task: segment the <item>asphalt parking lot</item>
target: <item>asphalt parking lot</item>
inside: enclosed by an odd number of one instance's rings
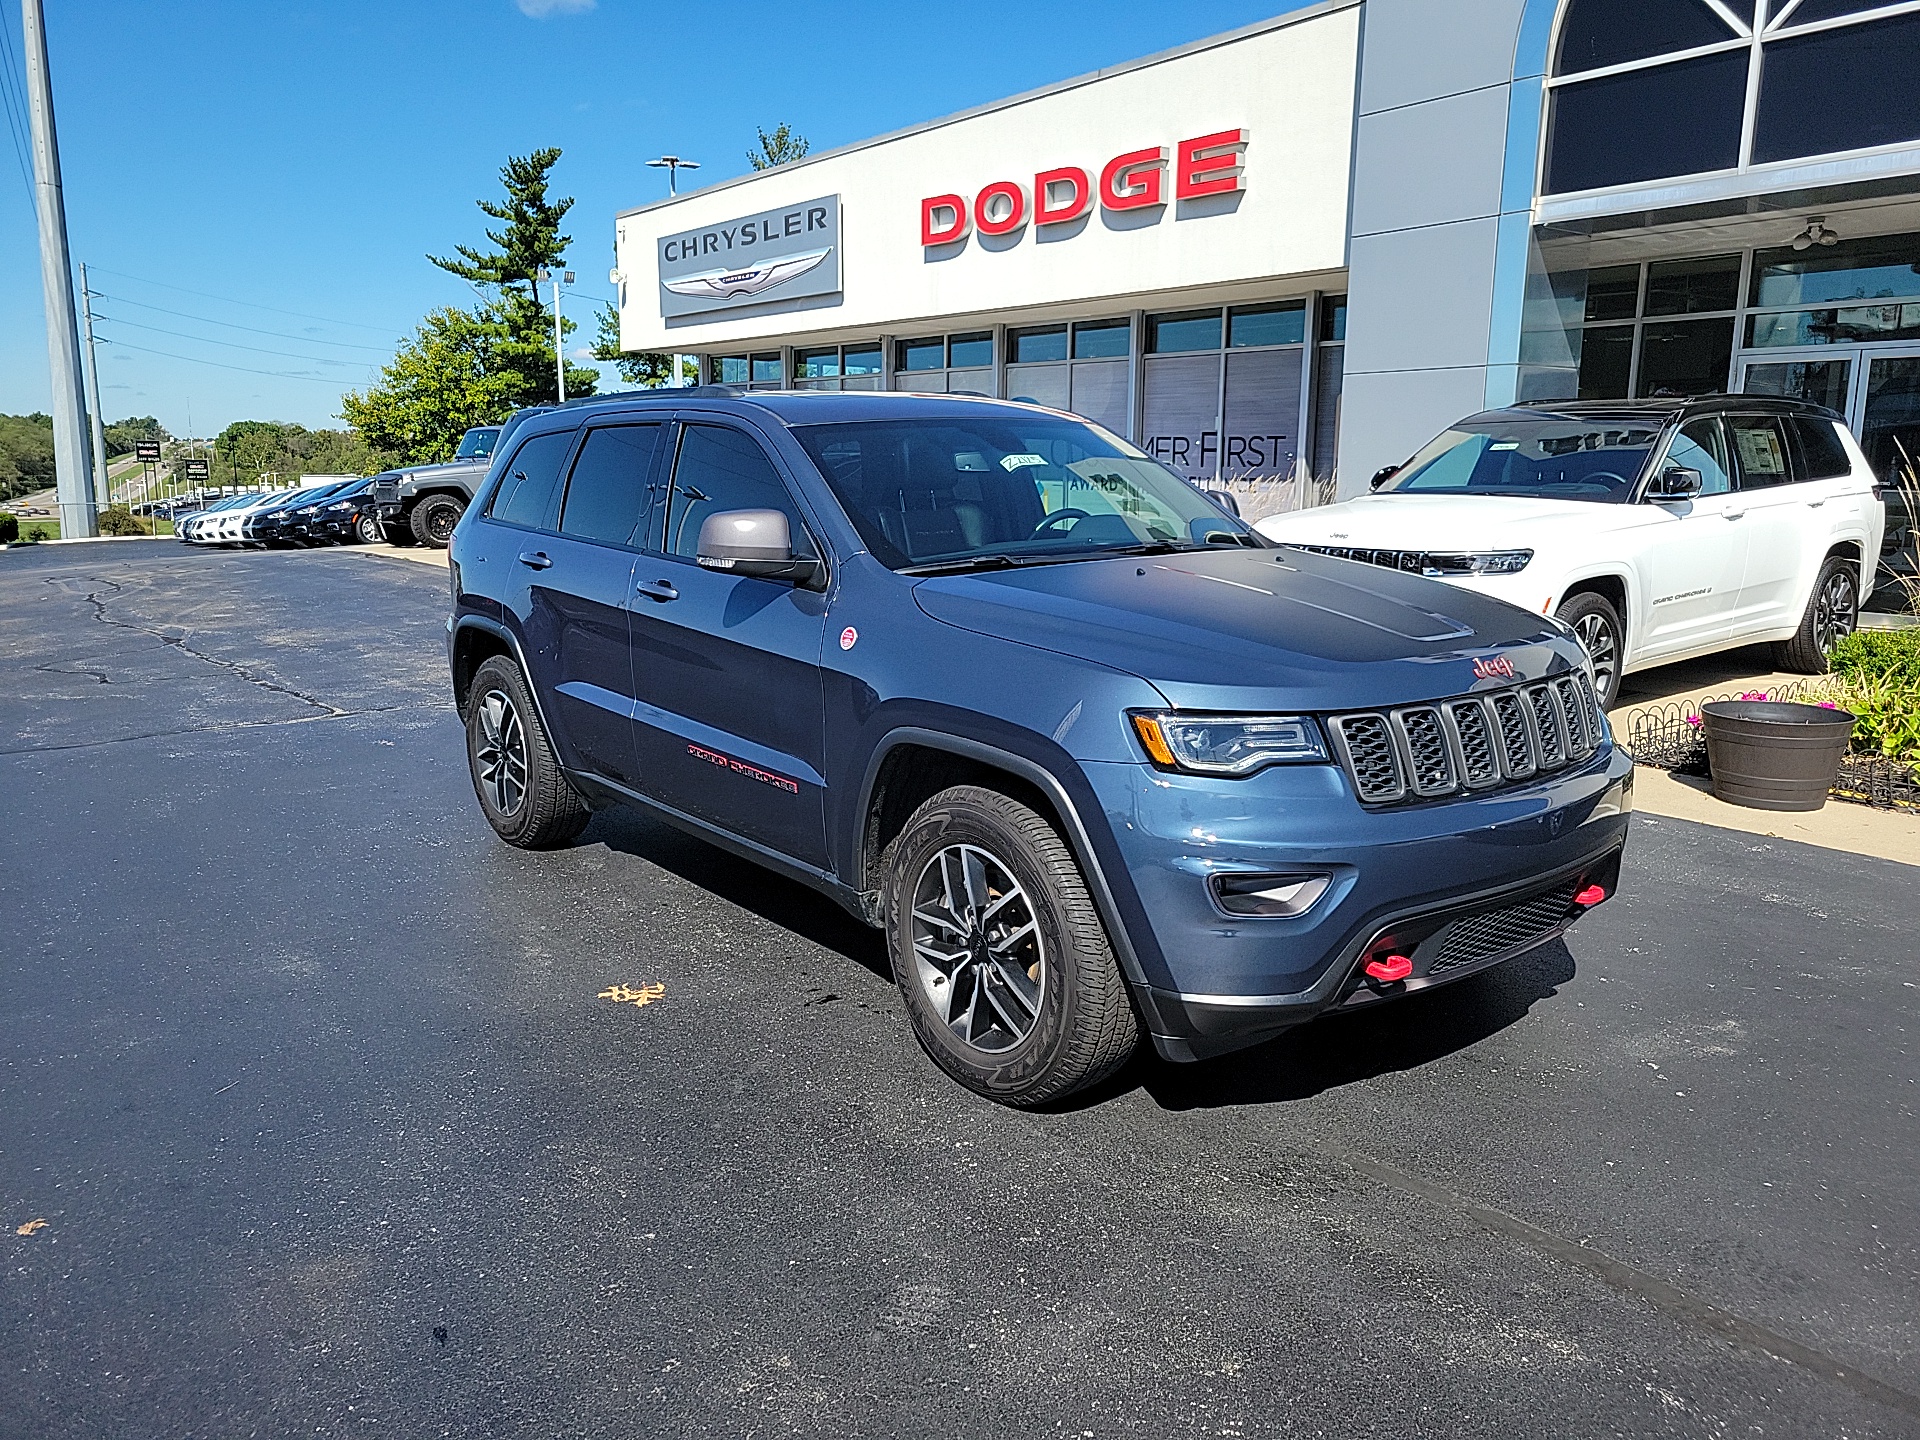
[[[526,855],[497,843],[475,809],[443,673],[444,575],[353,552],[215,554],[123,541],[0,553],[0,880],[7,903],[0,1040],[0,1433],[7,1436],[1920,1435],[1920,980],[1912,868],[1661,818],[1638,821],[1620,895],[1553,947],[1424,1000],[1324,1024],[1204,1068],[1144,1062],[1078,1109],[1039,1115],[1003,1111],[949,1084],[911,1043],[876,938],[824,900],[630,813],[602,813],[572,850]]]

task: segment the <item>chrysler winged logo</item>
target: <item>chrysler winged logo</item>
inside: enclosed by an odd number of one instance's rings
[[[663,287],[676,294],[708,299],[750,296],[758,294],[813,269],[832,253],[830,247],[804,253],[771,259],[749,267],[733,270],[719,270],[696,275],[662,280]]]
[[[1478,657],[1473,661],[1472,672],[1476,679],[1514,678],[1515,672],[1511,659],[1503,655],[1487,657]]]

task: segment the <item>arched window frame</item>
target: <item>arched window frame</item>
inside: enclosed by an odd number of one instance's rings
[[[1699,0],[1733,31],[1726,40],[1602,67],[1557,74],[1557,65],[1566,17],[1574,0],[1564,0],[1557,7],[1546,55],[1554,71],[1546,76],[1542,93],[1535,194],[1557,202],[1571,196],[1675,187],[1710,176],[1743,175],[1751,170],[1772,171],[1806,164],[1811,157],[1755,165],[1752,158],[1757,122],[1764,47],[1770,43],[1920,12],[1920,0],[1900,0],[1869,6],[1853,12],[1796,25],[1794,17],[1804,0],[1755,0],[1754,22],[1750,26],[1720,0]],[[1695,172],[1586,191],[1561,192],[1547,197],[1545,186],[1553,99],[1560,88],[1621,74],[1651,70],[1691,60],[1745,49],[1749,60],[1737,164],[1730,170]],[[1839,154],[1861,154],[1920,146],[1918,141]]]

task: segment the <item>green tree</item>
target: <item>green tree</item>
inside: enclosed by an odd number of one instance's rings
[[[36,412],[25,415],[0,415],[0,498],[11,498],[52,487],[55,483],[53,431],[51,416]]]
[[[574,202],[572,198],[548,199],[550,172],[563,152],[550,146],[523,157],[510,157],[500,174],[508,196],[504,205],[482,199],[476,203],[483,213],[505,224],[501,231],[488,230],[485,235],[499,249],[489,253],[464,245],[456,246],[458,258],[428,257],[432,263],[474,284],[490,287],[504,294],[510,291],[521,293],[539,308],[536,275],[541,268],[558,269],[572,237],[560,234],[560,225]]]
[[[669,383],[672,373],[672,356],[658,352],[623,352],[620,347],[618,312],[612,302],[602,302],[598,312],[596,340],[592,353],[596,360],[615,364],[619,374],[629,383],[649,388],[663,386]],[[692,359],[682,362],[682,377],[686,384],[698,383],[698,366]]]
[[[810,142],[785,123],[780,123],[771,134],[761,127],[756,127],[759,148],[746,151],[746,158],[756,171],[762,171],[803,158],[810,151]]]
[[[137,442],[145,440],[165,441],[171,438],[163,425],[154,417],[132,417],[103,426],[105,445],[108,456],[116,458],[133,452]]]

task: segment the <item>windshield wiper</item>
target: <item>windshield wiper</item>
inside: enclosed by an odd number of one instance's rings
[[[914,576],[927,576],[964,573],[991,569],[1016,568],[1025,562],[1004,554],[988,554],[947,561],[902,567],[895,573]]]

